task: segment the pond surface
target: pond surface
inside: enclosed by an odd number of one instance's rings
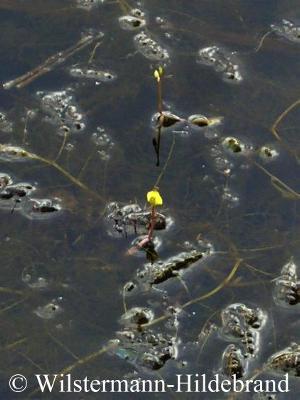
[[[285,370],[271,368],[270,357],[299,341],[299,234],[299,144],[298,129],[300,112],[298,74],[300,63],[300,1],[216,0],[204,1],[188,0],[103,1],[51,0],[2,0],[0,4],[0,72],[3,88],[0,92],[0,161],[1,265],[1,372],[0,399],[48,399],[97,399],[100,394],[39,393],[34,374],[72,373],[73,379],[164,379],[171,383],[177,374],[220,374],[225,377],[231,374],[224,352],[231,345],[235,345],[243,378],[282,379],[286,371],[290,373],[290,393],[276,394],[276,399],[295,399],[300,392],[299,375],[299,358]],[[166,219],[166,229],[154,230],[154,246],[159,258],[153,265],[146,259],[146,252],[137,250],[132,243],[147,232],[147,221],[136,229],[127,213],[119,214],[123,205],[138,204],[139,213],[149,212],[145,194],[154,187],[158,177],[163,206],[158,210]],[[179,116],[180,122],[161,130],[160,166],[156,167],[156,156],[152,141],[158,132],[152,118],[159,110],[156,80],[152,73],[161,66],[162,109]],[[28,378],[28,390],[17,395],[8,389],[9,376],[20,373]],[[186,398],[186,394],[169,390],[164,394],[122,393],[123,398]],[[246,393],[235,394],[207,393],[200,398],[260,399],[274,398]],[[193,114],[214,121],[210,126],[198,126],[187,121]],[[231,312],[245,331],[238,337],[230,330]],[[152,275],[155,268],[168,268],[167,279]],[[252,326],[245,316],[246,309],[259,320],[259,326]],[[119,223],[112,212],[112,202],[117,202]],[[121,394],[105,393],[102,398],[116,398]],[[231,307],[242,303],[242,312]],[[189,398],[199,398],[198,393],[189,393]]]

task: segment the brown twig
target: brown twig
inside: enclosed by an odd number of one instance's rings
[[[3,84],[3,89],[10,89],[14,87],[19,89],[26,86],[39,77],[51,71],[55,67],[63,63],[70,57],[90,44],[95,40],[99,39],[103,34],[94,36],[92,35],[88,35],[82,38],[74,45],[64,51],[61,51],[53,55],[48,58],[41,64],[30,71],[13,80],[7,82]]]
[[[151,210],[150,225],[148,233],[148,239],[149,243],[151,241],[153,237],[153,233],[155,225],[156,219],[156,213],[155,206],[152,206]]]

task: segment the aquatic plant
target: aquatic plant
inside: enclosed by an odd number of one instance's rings
[[[151,262],[155,261],[158,257],[158,256],[155,250],[155,246],[153,240],[153,234],[154,230],[162,226],[162,221],[164,222],[163,227],[165,227],[165,221],[162,220],[162,215],[157,213],[156,208],[163,205],[163,200],[159,192],[158,187],[154,187],[152,190],[147,193],[147,200],[151,208],[148,227],[148,232],[146,236],[142,236],[137,238],[137,242],[128,250],[127,254],[133,255],[136,251],[141,250],[145,250],[148,258]]]
[[[162,198],[158,190],[158,187],[154,187],[153,190],[149,191],[147,194],[147,200],[148,202],[151,206],[151,216],[150,225],[148,233],[148,240],[151,241],[153,236],[153,232],[156,221],[156,206],[160,206],[164,203],[163,202]]]
[[[65,145],[66,135],[65,136],[61,148],[57,156],[54,160],[49,159],[44,157],[30,152],[20,147],[8,145],[9,144],[0,144],[0,158],[10,161],[17,161],[26,160],[26,159],[39,161],[47,165],[52,167],[58,171],[71,181],[71,182],[90,194],[91,196],[95,198],[103,204],[104,200],[102,196],[94,191],[79,179],[74,176],[56,162],[61,152]]]
[[[199,229],[199,236],[213,233],[218,240],[222,237],[224,245],[218,247],[211,264],[202,263],[204,253],[202,249],[186,249],[187,243],[175,243],[186,250],[161,260],[155,261],[155,227],[161,221],[166,222],[156,210],[163,203],[158,187],[166,171],[175,147],[175,133],[169,135],[173,138],[167,159],[155,183],[147,194],[148,208],[140,207],[134,198],[130,204],[118,203],[110,213],[116,229],[120,229],[122,238],[127,237],[128,232],[137,235],[139,229],[143,230],[143,239],[138,236],[135,251],[139,247],[152,259],[136,273],[141,275],[148,271],[151,278],[144,279],[147,285],[138,288],[138,296],[130,305],[130,296],[135,294],[133,288],[138,278],[124,286],[123,293],[128,291],[128,299],[124,297],[124,312],[119,321],[124,325],[106,345],[94,351],[92,343],[88,355],[81,354],[76,346],[75,353],[64,344],[62,339],[57,339],[52,333],[47,331],[50,325],[45,325],[46,335],[67,354],[74,359],[59,372],[66,374],[90,363],[105,353],[110,352],[132,363],[138,373],[143,369],[157,370],[163,367],[168,360],[173,359],[172,367],[177,368],[174,359],[179,358],[183,368],[182,353],[178,353],[178,345],[182,339],[183,346],[190,347],[178,331],[178,327],[188,331],[190,327],[185,325],[186,317],[195,314],[193,305],[197,304],[210,313],[204,324],[198,313],[197,320],[201,329],[197,351],[199,357],[216,328],[219,342],[223,331],[226,340],[235,341],[219,353],[222,360],[222,372],[230,379],[234,373],[241,377],[248,372],[248,366],[260,351],[259,342],[263,345],[265,330],[260,331],[264,321],[259,309],[250,304],[237,303],[239,299],[232,299],[235,295],[234,288],[265,288],[260,292],[264,294],[273,275],[274,264],[270,265],[271,273],[249,264],[271,251],[282,248],[290,252],[291,235],[287,232],[281,235],[276,225],[276,236],[266,235],[262,244],[249,247],[247,232],[243,232],[241,241],[236,240],[239,224],[244,216],[249,222],[254,216],[258,220],[266,219],[265,232],[269,230],[268,220],[274,216],[269,210],[263,210],[257,197],[257,210],[231,213],[224,201],[224,196],[220,196],[220,205],[213,217],[215,226],[211,226],[206,215],[198,211],[207,207],[207,192],[205,182],[215,178],[209,171],[201,182],[201,197],[197,192],[196,180],[187,179],[184,197],[184,208],[175,210],[179,218],[184,215],[188,234],[191,225],[195,224],[195,229]],[[256,160],[256,156],[261,156],[261,163],[276,158],[277,154],[271,144],[257,148],[253,145],[246,155],[243,141],[237,138],[242,131],[231,131],[227,139],[221,138],[217,134],[214,141],[221,151],[227,150],[228,158],[233,161],[233,169],[237,160],[244,164],[241,170],[235,169],[235,177],[252,166],[268,178],[268,182],[285,198],[291,200],[299,200],[300,195],[267,169]],[[74,184],[96,200],[92,205],[93,210],[107,203],[108,199],[94,191],[90,183],[82,179],[83,173],[92,155],[88,157],[78,175],[70,172],[69,165],[58,161],[66,144],[67,132],[63,132],[63,142],[56,156],[52,157],[26,147],[24,130],[23,147],[0,144],[0,153],[2,160],[11,161],[32,160],[53,168],[66,177],[69,182]],[[160,164],[160,148],[161,132],[171,132],[167,128],[183,121],[195,132],[205,132],[220,123],[221,119],[208,117],[201,114],[192,115],[186,120],[171,112],[163,110],[162,93],[162,83],[163,71],[161,67],[154,71],[154,77],[157,83],[157,102],[156,135],[153,141],[158,165]],[[299,281],[293,267],[288,270],[283,269],[279,278],[275,280],[275,299],[286,308],[299,306]],[[119,274],[120,270],[124,271],[125,279],[127,273],[123,266],[119,269],[110,261],[100,259],[102,250],[97,251],[92,243],[94,236],[98,242],[99,219],[93,222],[97,231],[89,236],[89,244],[95,254],[86,256],[80,253],[80,268],[84,267],[85,279],[91,260],[95,271],[108,271],[110,276]],[[282,354],[274,356],[263,368],[272,367],[281,373],[287,371],[299,377],[299,345],[297,349],[285,349]],[[3,306],[2,313],[25,302],[30,295],[28,288],[36,290],[44,288],[44,280],[29,285],[27,280],[26,288],[21,290],[2,287],[1,293],[17,295],[21,298],[8,305]],[[55,302],[51,301],[35,308],[35,313],[38,317],[53,320],[60,311]],[[13,351],[19,354],[19,346],[30,343],[30,337],[23,337],[18,333],[17,339],[3,345],[2,352]],[[83,66],[72,73],[91,78],[101,77],[111,79],[96,68]],[[9,176],[0,176],[0,187],[4,189],[3,196],[9,196],[17,192],[23,194],[23,187],[6,187],[11,185]],[[40,198],[28,203],[30,210],[53,210],[57,207],[46,199]],[[299,104],[299,100],[286,110],[273,126],[271,131],[279,143],[285,147],[286,140],[277,132],[277,126],[290,111]],[[139,22],[140,15],[133,15],[132,7],[126,2],[119,0],[123,12],[135,16],[125,21],[133,23],[134,28],[138,29],[144,24]],[[192,273],[197,272],[201,266],[201,274],[199,281],[194,280],[191,286],[186,278],[192,268]],[[199,204],[196,214],[187,215],[191,197],[193,202],[196,197]],[[29,346],[24,348],[24,358],[36,368],[37,360],[30,356]],[[174,282],[181,285],[184,290],[172,298],[168,291],[174,289]],[[223,169],[224,193],[228,190],[230,171]],[[92,140],[99,145],[107,142],[108,138],[97,133]],[[11,255],[4,254],[4,265],[11,262],[15,248],[9,247]],[[163,293],[159,299],[165,299],[158,307],[151,302],[157,293]],[[213,329],[211,321],[223,316],[222,325]],[[255,280],[247,280],[244,275],[245,270],[252,271]],[[80,233],[79,238],[72,241],[72,249],[85,235],[86,231]],[[31,259],[27,254],[22,260],[17,260],[32,266]],[[214,278],[211,288],[205,289],[208,276]],[[297,156],[296,149],[289,145],[285,148],[293,155]],[[19,83],[24,86],[32,81],[25,76]],[[219,256],[228,256],[228,260],[218,265]],[[217,179],[213,183],[216,190],[223,189]],[[88,65],[94,57],[98,42],[92,51]],[[93,300],[101,302],[105,296],[101,295],[97,299],[93,292]],[[217,303],[204,302],[216,295]],[[45,67],[54,68],[57,64],[46,64]],[[197,150],[194,158],[204,155]],[[97,336],[95,348],[102,339]],[[267,257],[262,261],[267,264],[271,260]],[[146,289],[150,291],[152,298],[147,297]],[[173,329],[170,335],[167,331],[171,325]],[[266,279],[260,279],[258,274],[265,275]],[[57,324],[55,328],[62,330],[62,325]],[[146,173],[150,169],[148,165],[144,165]],[[189,194],[195,189],[195,198]],[[247,244],[247,248],[241,244],[243,239]],[[222,299],[222,290],[228,287]],[[148,304],[141,304],[145,297]],[[46,362],[51,367],[51,358]],[[64,238],[64,243],[68,244],[68,238]],[[279,174],[283,175],[285,171],[279,170]],[[243,274],[236,275],[243,268]],[[41,64],[41,72],[46,71]],[[228,78],[232,79],[233,75],[229,73]],[[87,215],[88,211],[84,209],[83,213]],[[95,279],[94,270],[91,279]],[[181,296],[190,296],[183,300]],[[3,248],[8,245],[3,241]],[[177,198],[171,206],[176,205]],[[204,270],[207,276],[201,275]],[[9,143],[17,143],[8,139]],[[189,333],[189,341],[193,333]],[[275,334],[274,344],[277,346]],[[261,362],[257,358],[254,363]],[[256,240],[261,240],[258,234]],[[113,252],[116,247],[112,244]],[[295,247],[299,243],[295,240]],[[173,246],[175,241],[171,239]]]
[[[160,150],[161,130],[163,125],[164,119],[162,107],[162,83],[163,69],[164,68],[160,67],[154,71],[154,78],[156,79],[157,85],[157,102],[158,116],[159,114],[158,120],[158,124],[157,129],[156,136],[153,140],[153,144],[156,154],[157,158],[157,162],[156,165],[159,166],[160,162]]]

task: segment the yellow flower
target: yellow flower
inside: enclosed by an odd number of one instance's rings
[[[160,74],[158,70],[155,70],[154,72],[154,76],[158,83],[160,80]]]
[[[154,76],[158,83],[160,81],[162,76],[164,72],[163,67],[159,66],[158,69],[157,68],[154,72]]]
[[[153,190],[148,192],[147,195],[147,200],[150,204],[150,205],[154,207],[156,206],[160,206],[163,204],[163,200],[158,190],[154,189]]]

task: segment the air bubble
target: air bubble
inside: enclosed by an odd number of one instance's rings
[[[134,38],[134,42],[137,49],[143,56],[152,61],[165,61],[169,59],[169,54],[167,50],[163,48],[160,44],[153,39],[147,34],[143,31],[143,32],[137,34]]]

